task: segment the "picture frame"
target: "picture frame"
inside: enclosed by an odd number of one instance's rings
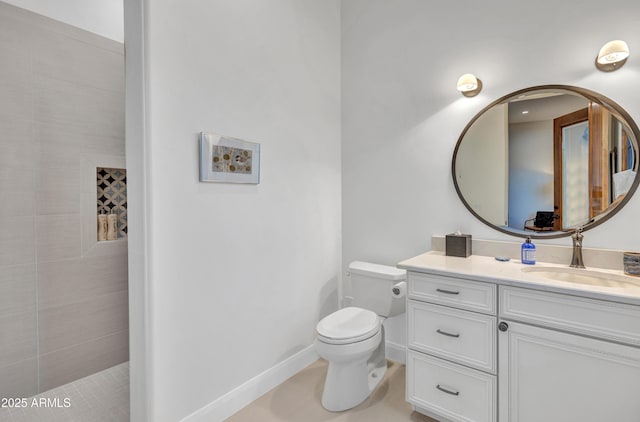
[[[259,184],[260,180],[260,144],[226,136],[204,132],[200,132],[200,182]]]

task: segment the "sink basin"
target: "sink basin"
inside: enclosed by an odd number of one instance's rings
[[[555,267],[533,266],[522,268],[522,272],[536,274],[536,276],[553,280],[575,283],[586,285],[604,287],[621,288],[640,287],[640,280],[627,276],[587,269],[583,269],[567,267]]]

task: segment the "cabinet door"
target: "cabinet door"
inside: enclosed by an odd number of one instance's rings
[[[570,421],[591,422],[613,421],[620,422],[638,422],[640,418],[640,349],[632,347],[508,321],[507,331],[502,331],[505,327],[501,323],[499,337],[499,420],[506,422],[566,422]]]

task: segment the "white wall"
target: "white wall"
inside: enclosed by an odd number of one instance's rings
[[[154,421],[177,421],[312,344],[317,320],[337,308],[341,250],[340,51],[340,9],[338,1],[288,0],[255,1],[245,0],[215,2],[154,0],[126,9],[136,16],[126,25],[135,42],[135,26],[143,23],[143,41],[133,45],[144,48],[144,63],[137,63],[135,72],[145,80],[127,79],[137,85],[137,98],[129,98],[134,113],[145,109],[145,127],[128,126],[134,136],[142,137],[143,146],[128,147],[129,164],[142,170],[132,173],[129,182],[143,197],[137,204],[147,209],[144,215],[130,211],[144,232],[130,232],[130,246],[147,260],[133,260],[131,273],[144,287],[133,288],[136,302],[149,310],[136,312],[133,330],[142,322],[141,336],[146,329],[147,340],[136,340],[137,347],[146,348],[147,371],[139,359],[136,374],[140,395],[148,395],[150,406],[133,410],[136,414]],[[261,183],[257,185],[198,183],[198,135],[199,131],[209,131],[261,143]],[[128,133],[127,144],[136,142]]]
[[[509,226],[516,229],[522,229],[526,220],[535,217],[536,211],[554,211],[554,169],[553,120],[511,124],[509,130]]]
[[[518,240],[493,230],[474,218],[458,200],[451,177],[451,157],[459,135],[469,120],[486,105],[506,94],[525,87],[546,84],[564,84],[580,86],[597,91],[615,100],[637,119],[640,112],[640,95],[632,88],[640,75],[640,31],[640,3],[634,0],[613,1],[604,7],[601,1],[590,0],[519,2],[463,0],[452,2],[429,2],[421,0],[344,0],[342,4],[343,210],[343,266],[354,258],[392,264],[430,249],[430,235],[448,233],[458,229],[482,239]],[[605,224],[585,233],[584,247],[595,247],[640,250],[640,225],[636,223],[640,210],[640,194],[636,194],[623,209]],[[600,72],[594,68],[595,55],[605,42],[619,38],[627,40],[632,55],[622,69],[611,73]],[[467,72],[475,73],[483,82],[483,91],[473,99],[464,97],[455,90],[456,78]],[[387,331],[392,342],[403,342],[402,322],[398,322]],[[564,238],[537,243],[570,244],[570,239]],[[610,26],[601,22],[616,22]]]
[[[334,306],[335,287],[340,271],[340,160],[342,156],[342,268],[355,258],[390,264],[430,249],[430,235],[460,229],[482,239],[510,239],[477,221],[458,201],[451,178],[450,159],[459,134],[469,120],[487,104],[505,94],[527,86],[556,83],[584,86],[613,98],[635,117],[640,110],[640,98],[628,86],[638,79],[640,68],[633,51],[640,48],[640,4],[631,0],[615,2],[604,9],[598,1],[539,2],[532,4],[463,0],[454,3],[413,0],[343,0],[341,17],[337,1],[286,0],[217,2],[129,1],[134,15],[128,30],[146,50],[133,78],[138,95],[128,103],[145,117],[127,124],[127,155],[137,169],[128,182],[140,194],[137,215],[132,202],[131,217],[139,219],[139,233],[130,232],[131,267],[140,285],[132,286],[136,312],[131,330],[139,330],[135,355],[143,381],[135,385],[150,405],[137,413],[155,421],[177,420],[310,344],[316,319]],[[197,183],[197,131],[215,131],[263,143],[262,182],[259,186],[230,186]],[[605,225],[586,232],[585,246],[640,250],[640,225],[634,224],[640,208],[639,195]],[[613,73],[600,73],[592,65],[599,46],[613,38],[626,38],[633,54],[623,69]],[[457,76],[474,71],[484,82],[484,91],[475,98],[464,98],[454,89]],[[392,341],[403,342],[402,321],[395,320],[388,333]],[[568,238],[547,242],[569,245]],[[613,28],[600,22],[618,22]]]
[[[80,28],[120,42],[124,41],[123,4],[123,0],[5,0],[1,0],[5,2]]]
[[[495,105],[475,121],[465,134],[464,141],[460,143],[456,158],[456,176],[458,187],[468,205],[487,221],[497,226],[507,226],[508,206],[508,190],[509,178],[508,165],[509,139],[507,105]]]
[[[126,45],[125,54],[125,104],[126,118],[125,131],[127,166],[128,216],[129,320],[130,339],[129,364],[130,384],[130,421],[143,422],[149,421],[152,407],[153,375],[151,368],[151,283],[150,266],[146,256],[150,248],[150,223],[147,219],[149,182],[151,178],[147,161],[147,122],[145,105],[147,104],[147,70],[145,52],[145,8],[142,0],[126,1],[124,16]]]

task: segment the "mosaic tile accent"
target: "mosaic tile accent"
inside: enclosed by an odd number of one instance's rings
[[[127,200],[126,177],[126,170],[122,169],[108,168],[96,168],[97,182],[97,214],[103,213],[108,214],[112,211],[118,215],[117,223],[118,227],[118,238],[126,238],[128,230],[127,221]]]

